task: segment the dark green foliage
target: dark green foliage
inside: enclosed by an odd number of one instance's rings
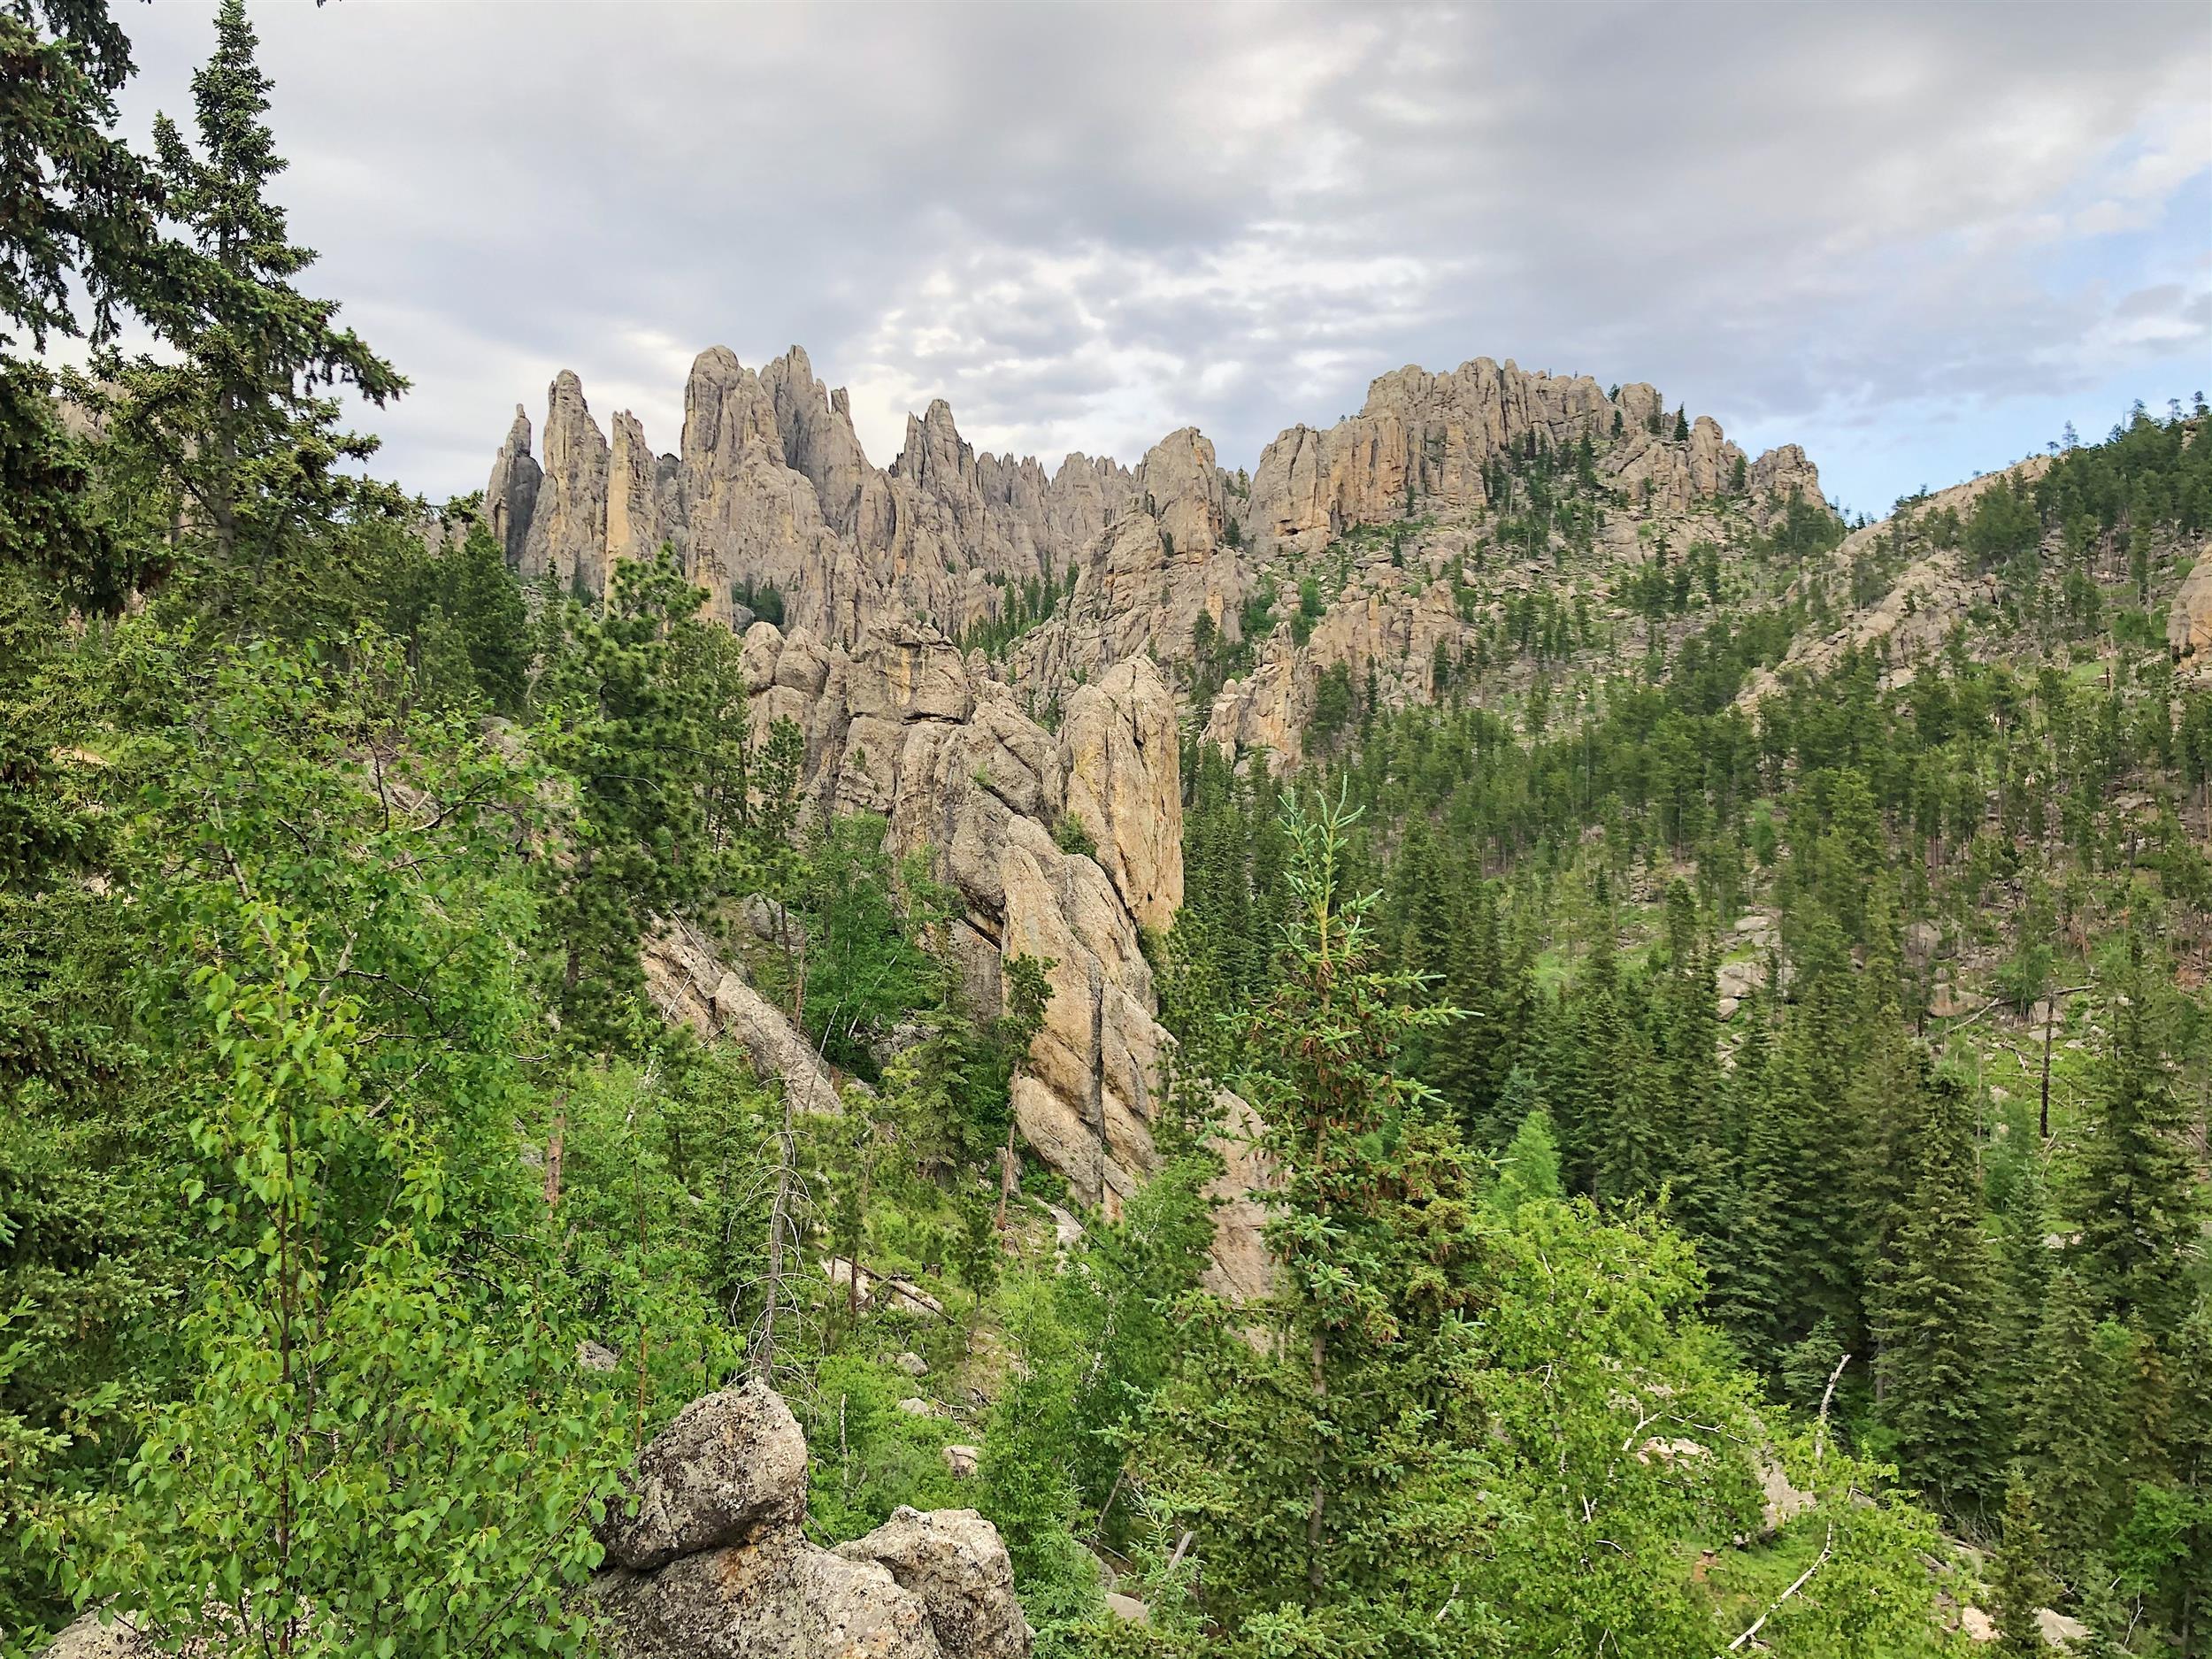
[[[2002,1530],[1990,1561],[1992,1614],[1998,1629],[1998,1640],[1993,1651],[2009,1659],[2037,1659],[2047,1651],[2039,1621],[2039,1610],[2054,1601],[2060,1588],[2041,1566],[2046,1542],[2038,1522],[2033,1495],[2027,1486],[2016,1481],[2008,1488],[2004,1505]]]
[[[2108,1010],[2112,1043],[2101,1068],[2099,1102],[2085,1128],[2077,1224],[2085,1275],[2111,1308],[2158,1331],[2171,1330],[2193,1298],[2189,1274],[2203,1251],[2204,1192],[2187,1144],[2189,1116],[2167,1081],[2154,1002],[2156,988],[2138,970],[2124,979]]]
[[[1872,1316],[1886,1423],[1894,1437],[1900,1470],[1946,1512],[1958,1513],[1983,1486],[1993,1463],[1989,1360],[1993,1346],[1990,1313],[1996,1302],[1993,1273],[1981,1228],[1981,1201],[1964,1088],[1955,1078],[1938,1077],[1916,1092],[1922,1106],[1909,1141],[1913,1166],[1886,1260],[1878,1273]]]
[[[178,359],[97,357],[96,376],[121,391],[92,397],[109,419],[116,465],[126,479],[168,497],[179,528],[173,538],[192,579],[208,583],[203,604],[221,615],[279,604],[294,608],[265,619],[304,628],[319,601],[311,572],[330,556],[332,522],[345,512],[398,511],[397,495],[342,468],[373,453],[376,440],[341,430],[336,401],[321,389],[339,385],[378,406],[403,392],[408,383],[350,332],[335,326],[336,303],[303,296],[291,284],[314,257],[288,242],[285,212],[265,192],[283,166],[264,119],[270,84],[255,64],[256,36],[240,0],[230,0],[217,14],[215,52],[193,79],[196,147],[165,116],[155,123],[156,166],[165,211],[198,255],[187,290],[139,302],[158,335],[179,349]]]
[[[547,720],[547,753],[579,782],[573,852],[545,865],[549,928],[563,947],[549,965],[565,1042],[588,1050],[626,1050],[645,1040],[656,1020],[645,1005],[637,949],[652,918],[672,918],[708,897],[715,877],[699,789],[707,748],[707,685],[682,672],[679,647],[685,634],[705,626],[695,618],[700,598],[664,555],[652,565],[629,561],[618,569],[604,612],[595,617],[571,600],[560,611],[532,696]]]

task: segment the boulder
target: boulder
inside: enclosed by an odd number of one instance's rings
[[[125,1620],[103,1623],[100,1611],[88,1611],[59,1632],[41,1655],[41,1659],[149,1659],[156,1650],[154,1644]]]
[[[759,1381],[695,1400],[647,1447],[626,1489],[626,1502],[612,1507],[596,1532],[611,1562],[637,1572],[651,1572],[680,1557],[746,1542],[763,1532],[801,1525],[805,1515],[807,1451],[801,1430],[780,1397]]]
[[[902,1505],[884,1525],[862,1538],[838,1547],[838,1555],[849,1561],[875,1563],[887,1571],[901,1588],[920,1599],[942,1651],[961,1659],[1028,1659],[1032,1635],[1014,1594],[1010,1559],[995,1527],[972,1509],[921,1512]]]
[[[641,1500],[634,1513],[613,1510],[596,1531],[611,1563],[591,1579],[587,1596],[612,1654],[628,1659],[1028,1659],[1031,1635],[1013,1593],[1011,1563],[994,1526],[969,1509],[924,1513],[903,1508],[874,1533],[831,1551],[804,1538],[806,1449],[796,1424],[779,1396],[756,1381],[693,1402],[649,1445],[629,1485]]]

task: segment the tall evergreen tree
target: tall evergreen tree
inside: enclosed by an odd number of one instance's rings
[[[1993,1651],[2005,1659],[2040,1659],[2047,1650],[2039,1621],[2039,1609],[2056,1598],[2059,1587],[2042,1566],[2045,1541],[2030,1486],[2016,1480],[2007,1488],[2001,1531],[1990,1559],[1990,1587],[1998,1640]]]
[[[113,132],[116,95],[132,72],[129,41],[119,21],[100,0],[20,0],[0,10],[0,63],[7,90],[0,104],[0,568],[12,566],[75,605],[111,614],[121,609],[139,578],[138,549],[117,537],[95,507],[91,460],[85,445],[64,428],[52,403],[54,381],[44,363],[15,354],[24,338],[36,350],[56,334],[107,343],[123,311],[146,316],[168,311],[188,293],[191,261],[158,227],[163,189],[149,168]]]
[[[1988,1365],[1994,1278],[1981,1226],[1980,1187],[1963,1086],[1942,1076],[1916,1093],[1924,1106],[1915,1140],[1916,1166],[1902,1218],[1877,1282],[1873,1316],[1884,1418],[1896,1437],[1901,1470],[1947,1510],[1956,1514],[1980,1490],[1990,1460]]]
[[[2078,1273],[2064,1270],[2055,1276],[2038,1343],[2038,1367],[2026,1399],[2019,1440],[2021,1465],[2049,1538],[2055,1560],[2077,1583],[2101,1546],[2112,1505],[2116,1464],[2124,1431],[2119,1417],[2117,1383],[2101,1344],[2091,1294]]]
[[[2189,1271],[2202,1250],[2203,1193],[2186,1145],[2187,1117],[2168,1080],[2154,1005],[2155,988],[2139,965],[2141,945],[2138,941],[2138,964],[2108,1002],[2109,1043],[2100,1063],[2096,1101],[2084,1129],[2074,1217],[2085,1272],[2101,1297],[2124,1316],[2137,1317],[2154,1333],[2173,1329],[2186,1304]]]
[[[705,700],[711,687],[681,671],[685,657],[676,641],[702,626],[695,615],[703,595],[686,583],[665,550],[655,563],[626,562],[618,569],[604,615],[594,617],[573,600],[563,602],[558,636],[533,695],[549,722],[547,750],[578,780],[580,797],[573,855],[546,864],[548,927],[557,942],[552,995],[566,1041],[586,1053],[632,1048],[649,1028],[637,950],[649,925],[682,915],[703,899],[714,870],[704,818]]]
[[[233,615],[277,596],[304,602],[302,562],[321,550],[334,519],[359,506],[400,511],[398,495],[340,468],[374,453],[376,440],[342,429],[337,402],[323,389],[341,386],[378,406],[403,393],[408,382],[349,331],[335,326],[336,303],[303,296],[292,284],[316,256],[289,241],[286,212],[266,193],[284,166],[265,119],[271,83],[257,66],[257,38],[242,0],[226,0],[216,16],[216,50],[192,80],[196,148],[165,115],[155,123],[156,170],[165,197],[164,208],[200,255],[188,288],[141,305],[157,333],[179,348],[179,359],[103,357],[101,376],[123,388],[108,403],[119,467],[175,497],[176,541],[204,561],[211,607]]]

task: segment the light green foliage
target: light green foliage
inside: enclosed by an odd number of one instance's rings
[[[1489,1196],[1490,1202],[1509,1215],[1517,1213],[1525,1203],[1563,1199],[1558,1152],[1548,1114],[1540,1109],[1529,1112],[1500,1157],[1498,1179]]]

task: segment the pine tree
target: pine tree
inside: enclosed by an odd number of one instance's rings
[[[1999,1637],[1993,1652],[2008,1659],[2040,1659],[2047,1651],[2039,1620],[2039,1610],[2057,1598],[2058,1586],[2041,1564],[2046,1543],[2038,1519],[2033,1494],[2026,1483],[2016,1480],[2007,1487],[2002,1530],[1990,1559],[1990,1590]]]
[[[449,611],[463,638],[479,693],[493,710],[510,716],[521,712],[528,666],[528,617],[522,589],[505,565],[503,551],[481,521],[472,526],[460,548],[444,561],[451,567]]]
[[[2051,1541],[2054,1559],[2076,1578],[2102,1544],[2112,1503],[2115,1465],[2121,1438],[2116,1384],[2107,1361],[2089,1292],[2078,1275],[2069,1269],[2056,1274],[2038,1340],[2035,1373],[2026,1398],[2020,1437],[2020,1463]]]
[[[2187,1302],[2189,1269],[2201,1249],[2202,1194],[2186,1147],[2187,1115],[2167,1081],[2152,1002],[2155,991],[2139,963],[2108,1006],[2112,1037],[2101,1063],[2097,1105],[2084,1129],[2075,1216],[2085,1272],[2101,1296],[2124,1316],[2138,1317],[2154,1333],[2172,1330]]]
[[[653,564],[628,560],[618,568],[604,616],[592,617],[572,601],[563,602],[556,640],[534,695],[549,722],[545,749],[578,780],[577,844],[572,856],[547,864],[547,926],[558,944],[551,992],[566,1043],[584,1053],[626,1050],[648,1032],[637,949],[650,921],[679,917],[704,898],[714,867],[704,818],[705,698],[710,688],[682,670],[687,655],[675,641],[695,628],[702,594],[687,586],[665,550]]]
[[[376,440],[342,429],[337,402],[320,388],[342,386],[380,407],[405,390],[407,382],[351,332],[335,326],[336,303],[304,296],[291,285],[315,256],[289,242],[285,212],[265,193],[284,166],[265,120],[271,83],[256,65],[257,39],[242,0],[226,0],[217,14],[215,52],[192,79],[196,149],[165,115],[155,122],[156,165],[171,217],[201,256],[188,289],[143,306],[157,332],[179,348],[180,361],[105,357],[101,373],[125,388],[114,409],[118,455],[152,482],[177,491],[183,541],[204,556],[213,608],[234,612],[250,605],[309,602],[299,567],[325,528],[349,507],[402,508],[398,495],[340,469],[374,452]]]
[[[1939,1077],[1917,1094],[1924,1105],[1915,1141],[1916,1167],[1903,1215],[1877,1285],[1874,1311],[1883,1415],[1896,1438],[1900,1469],[1944,1509],[1955,1514],[1979,1487],[1989,1447],[1987,1361],[1994,1278],[1981,1227],[1980,1187],[1975,1166],[1972,1125],[1960,1082]]]

